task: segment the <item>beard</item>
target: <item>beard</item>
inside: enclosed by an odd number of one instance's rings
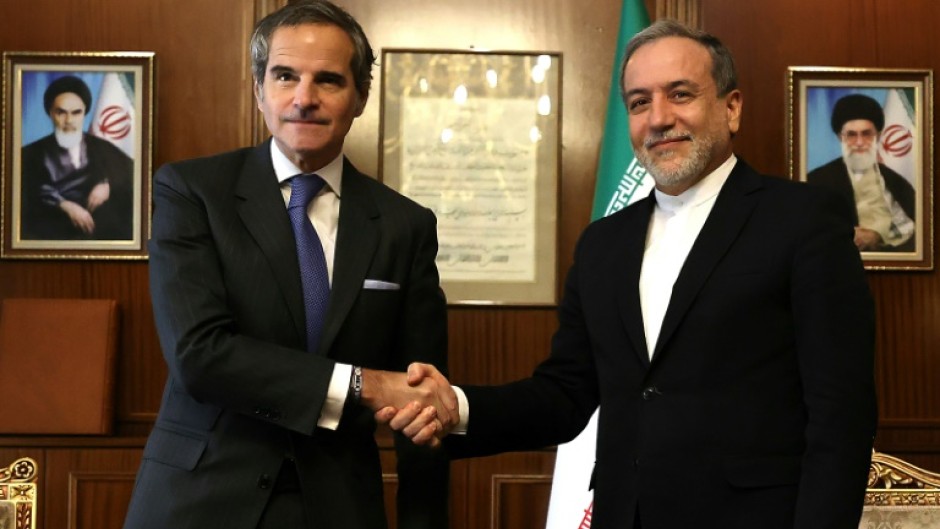
[[[842,143],[842,153],[844,161],[851,172],[863,172],[873,168],[877,162],[876,143],[873,142],[869,148],[864,151],[857,151],[852,149],[844,143]]]
[[[82,130],[63,131],[57,128],[55,131],[55,137],[59,146],[66,149],[70,149],[76,147],[81,143],[83,136]]]
[[[712,134],[706,133],[696,136],[688,132],[674,131],[650,134],[644,141],[643,145],[636,149],[636,156],[647,171],[654,179],[658,187],[670,187],[697,181],[702,175],[709,161],[709,156],[716,142]],[[673,138],[684,138],[691,142],[691,148],[687,156],[683,159],[679,159],[680,154],[674,149],[661,150],[654,154],[649,151],[650,146],[655,142]]]

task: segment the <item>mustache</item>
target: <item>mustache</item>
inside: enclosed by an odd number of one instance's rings
[[[322,125],[327,125],[331,123],[331,121],[328,117],[320,116],[301,110],[296,110],[280,116],[282,122],[291,122],[308,123]]]
[[[877,153],[877,147],[873,145],[872,146],[860,149],[849,149],[848,154],[851,156],[868,155]]]
[[[644,147],[648,149],[661,142],[669,140],[681,140],[694,141],[694,137],[690,132],[671,130],[657,133],[650,133],[644,140]]]

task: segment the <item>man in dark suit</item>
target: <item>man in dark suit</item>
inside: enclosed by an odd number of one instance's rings
[[[53,133],[24,146],[22,152],[21,238],[27,240],[127,240],[133,238],[133,160],[109,141],[84,133],[83,128],[85,118],[91,106],[91,91],[81,78],[68,75],[53,80],[44,92],[43,103],[54,129]]]
[[[436,399],[433,386],[417,392],[407,386],[403,370],[415,360],[446,368],[446,308],[434,262],[437,248],[434,214],[357,171],[342,155],[343,141],[354,119],[361,114],[369,92],[374,54],[360,26],[349,14],[325,0],[294,2],[260,21],[251,42],[256,98],[273,138],[257,147],[163,166],[155,176],[153,235],[150,244],[151,291],[157,328],[169,372],[161,408],[145,450],[125,525],[126,529],[386,528],[382,475],[371,408],[384,404],[434,403],[440,413],[457,405]],[[398,453],[398,528],[439,528],[447,526],[448,463],[443,453],[402,440]],[[311,317],[323,316],[308,303],[308,267],[314,260],[294,237],[293,195],[316,179],[322,187],[308,205],[300,204],[299,222],[315,229],[317,251],[330,281],[324,322],[311,336]],[[439,413],[435,421],[452,422]]]
[[[636,35],[627,47],[621,86],[630,121],[631,141],[640,161],[655,179],[656,189],[649,197],[587,227],[577,246],[574,263],[567,277],[551,354],[528,379],[496,387],[462,386],[459,434],[446,436],[443,447],[454,457],[478,456],[510,450],[525,450],[570,441],[584,426],[599,404],[592,529],[791,529],[856,528],[859,522],[876,420],[873,373],[873,306],[860,258],[853,244],[849,206],[825,190],[757,173],[732,153],[732,138],[739,128],[742,104],[730,53],[716,38],[671,21],[659,21]],[[376,415],[420,443],[441,434],[440,425],[414,418],[416,411],[384,409]],[[444,379],[427,365],[410,380]]]
[[[828,187],[840,195],[854,210],[855,242],[860,251],[915,251],[915,211],[916,199],[914,187],[902,176],[878,161],[879,138],[884,127],[884,111],[878,102],[864,94],[850,94],[839,99],[834,106],[830,123],[842,147],[842,156],[809,172],[807,178],[807,183]]]

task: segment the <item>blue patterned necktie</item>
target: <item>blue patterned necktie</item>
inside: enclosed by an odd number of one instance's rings
[[[325,185],[325,181],[316,174],[302,174],[291,178],[291,194],[288,206],[288,211],[294,232],[301,275],[306,321],[307,349],[311,353],[317,350],[329,301],[330,287],[326,260],[320,240],[307,214],[307,207],[310,202]]]

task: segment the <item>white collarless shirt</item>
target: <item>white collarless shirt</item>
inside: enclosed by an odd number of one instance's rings
[[[691,249],[710,213],[721,190],[736,162],[736,157],[732,154],[722,165],[680,195],[674,196],[663,193],[657,189],[654,191],[656,203],[649,226],[639,281],[640,301],[648,352],[652,360],[664,317],[671,299],[673,287]]]

